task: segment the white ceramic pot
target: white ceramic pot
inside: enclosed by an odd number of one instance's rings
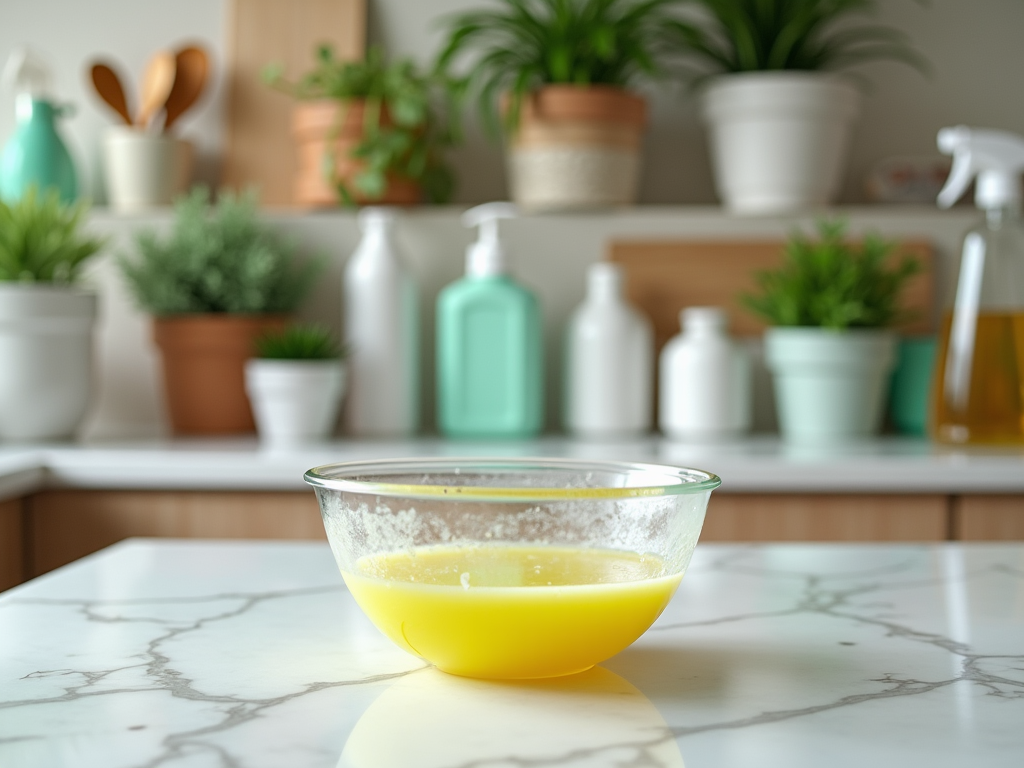
[[[30,284],[0,283],[0,439],[14,441],[69,439],[78,427],[88,407],[92,388],[92,331],[96,313],[97,300],[95,294],[72,288]]]
[[[276,445],[285,445],[326,439],[332,434],[337,418],[345,381],[345,364],[337,360],[275,360],[251,359],[245,364],[246,387],[261,440]]]
[[[189,185],[193,160],[193,147],[188,141],[170,136],[145,132],[128,126],[113,126],[108,129],[104,144],[104,158],[108,199],[112,209],[121,212],[140,211],[170,204],[176,196],[186,191]]]
[[[860,108],[860,92],[848,78],[827,72],[743,72],[720,76],[711,81],[701,97],[701,113],[708,127],[716,187],[720,199],[736,213],[774,214],[827,205],[835,199],[841,184],[852,126]]]
[[[835,331],[817,328],[787,327],[768,329],[765,338],[766,361],[773,376],[780,429],[785,440],[800,442],[833,442],[867,437],[879,431],[890,374],[895,364],[896,335],[882,330],[857,330]]]

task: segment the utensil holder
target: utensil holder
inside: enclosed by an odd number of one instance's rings
[[[147,133],[127,126],[113,126],[108,131],[104,141],[106,181],[109,204],[114,211],[131,212],[169,205],[176,196],[186,191],[189,185],[194,153],[192,144],[185,140],[164,135]]]

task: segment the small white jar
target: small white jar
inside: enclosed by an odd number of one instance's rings
[[[333,433],[344,389],[345,377],[345,363],[339,360],[299,360],[251,359],[245,364],[246,387],[261,441],[273,445],[290,445],[327,439]]]
[[[750,360],[746,350],[726,333],[727,317],[723,309],[716,307],[690,307],[680,313],[681,333],[670,340],[662,351],[660,360],[659,425],[663,433],[674,439],[701,440],[734,437],[749,430],[752,418],[752,376]]]

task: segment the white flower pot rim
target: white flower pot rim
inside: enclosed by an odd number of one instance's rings
[[[828,114],[841,121],[852,120],[858,112],[862,94],[858,83],[852,77],[838,73],[779,70],[723,74],[711,78],[700,92],[699,101],[702,117],[706,121],[733,116],[737,118],[755,119],[763,113],[785,115],[795,110],[796,114]]]

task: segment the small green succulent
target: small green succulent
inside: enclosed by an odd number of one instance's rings
[[[887,327],[905,318],[898,300],[907,280],[921,269],[919,261],[907,255],[894,265],[889,265],[895,245],[873,235],[867,235],[859,246],[847,240],[845,221],[818,221],[819,239],[812,240],[797,232],[786,244],[784,265],[777,270],[761,272],[756,278],[761,294],[741,296],[741,302],[775,326],[798,326],[837,329]]]
[[[68,284],[75,282],[84,263],[101,249],[105,243],[103,239],[84,236],[79,229],[88,206],[83,203],[71,205],[62,203],[56,189],[40,193],[34,186],[29,188],[20,200],[9,204],[0,200],[0,281],[8,281]]]
[[[301,324],[297,323],[277,332],[269,332],[256,340],[257,356],[264,359],[289,360],[324,360],[341,359],[346,356],[346,352],[336,341],[330,331],[320,324],[312,323]]]

